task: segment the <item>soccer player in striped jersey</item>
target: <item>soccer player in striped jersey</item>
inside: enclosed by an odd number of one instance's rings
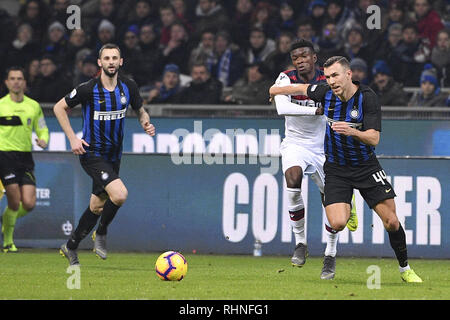
[[[324,191],[324,178],[323,163],[325,162],[324,147],[324,140],[326,121],[321,104],[312,100],[305,95],[286,95],[280,94],[273,97],[279,115],[285,116],[285,137],[282,142],[280,148],[282,159],[282,167],[286,182],[289,205],[289,213],[296,245],[291,261],[294,266],[301,267],[305,264],[307,255],[307,244],[305,232],[305,211],[301,188],[303,175],[310,175],[311,179],[316,183],[322,196]],[[295,69],[285,71],[280,73],[274,86],[279,87],[287,86],[293,83],[306,83],[315,84],[326,83],[323,71],[316,66],[317,58],[313,44],[307,40],[299,39],[291,45],[290,54]],[[324,257],[324,265],[321,276],[322,279],[333,279],[335,274],[335,265],[338,236],[326,220],[325,227],[327,238],[327,244]],[[354,215],[356,218],[356,211],[352,209]]]
[[[98,64],[101,69],[100,76],[81,84],[54,105],[54,112],[62,128],[70,141],[71,149],[74,154],[79,155],[81,165],[85,171],[93,180],[92,192],[89,205],[81,217],[78,225],[68,241],[60,247],[60,253],[66,257],[71,265],[80,265],[76,251],[80,242],[94,229],[100,217],[99,224],[92,237],[94,241],[94,252],[102,259],[107,259],[106,242],[107,228],[120,208],[127,199],[128,191],[119,176],[120,161],[122,152],[122,144],[124,132],[124,122],[127,109],[130,105],[138,115],[138,119],[144,131],[151,136],[155,135],[155,128],[150,122],[150,118],[143,105],[136,82],[117,74],[123,61],[119,47],[113,44],[106,44],[99,50]],[[82,104],[83,128],[83,135],[81,139],[76,136],[72,128],[66,110]]]
[[[333,230],[340,231],[345,227],[350,214],[350,205],[353,189],[358,189],[369,207],[375,211],[381,219],[388,234],[390,242],[399,263],[399,268],[402,280],[406,282],[422,282],[421,278],[410,268],[408,261],[405,232],[397,217],[394,199],[395,195],[393,188],[386,178],[386,174],[375,155],[375,146],[379,144],[381,128],[381,107],[377,96],[369,87],[352,80],[352,73],[348,60],[341,56],[335,56],[328,59],[324,64],[324,73],[328,84],[295,84],[284,87],[280,90],[274,89],[270,94],[303,94],[322,104],[327,123],[324,143],[325,147],[326,161],[324,165],[325,179],[325,193],[324,202],[327,216]]]
[[[26,86],[24,70],[19,67],[12,67],[7,70],[5,83],[8,89],[9,93],[0,100],[0,178],[4,186],[8,203],[2,215],[3,252],[18,252],[13,240],[13,235],[17,219],[26,216],[36,205],[36,183],[34,173],[34,163],[32,155],[32,131],[37,133],[36,144],[42,148],[46,148],[49,140],[49,133],[42,110],[38,102],[28,97],[24,93]],[[2,187],[0,192],[3,193]]]

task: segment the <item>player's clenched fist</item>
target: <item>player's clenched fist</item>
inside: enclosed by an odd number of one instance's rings
[[[145,122],[143,126],[145,132],[151,136],[154,136],[155,134],[156,129],[155,129],[154,125],[148,122]]]

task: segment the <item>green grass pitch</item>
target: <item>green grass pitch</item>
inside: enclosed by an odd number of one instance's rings
[[[154,265],[159,253],[127,253],[111,252],[105,261],[100,260],[90,251],[79,251],[79,257],[82,265],[80,269],[80,289],[68,289],[67,282],[71,274],[67,273],[67,260],[59,255],[58,250],[23,249],[17,254],[0,254],[0,299],[36,299],[47,300],[86,299],[107,300],[112,299],[191,300],[295,300],[342,299],[346,300],[411,299],[450,299],[450,260],[431,260],[411,259],[410,264],[425,282],[421,284],[405,284],[400,278],[396,259],[383,258],[350,258],[338,257],[336,279],[329,281],[319,279],[323,259],[310,257],[303,268],[291,267],[289,256],[262,256],[185,254],[188,264],[188,272],[185,279],[176,283],[159,280],[154,271]],[[367,268],[372,265],[380,267],[380,289],[368,289],[367,282],[371,274],[367,273]]]

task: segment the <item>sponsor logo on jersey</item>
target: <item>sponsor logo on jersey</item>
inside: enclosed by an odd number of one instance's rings
[[[95,111],[94,114],[94,120],[105,120],[103,121],[110,120],[116,120],[121,119],[125,117],[126,109],[121,109],[123,110],[111,111]]]

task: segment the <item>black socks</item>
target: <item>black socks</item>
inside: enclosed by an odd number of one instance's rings
[[[79,223],[76,229],[72,234],[70,238],[67,243],[67,247],[71,250],[76,250],[79,244],[91,231],[95,226],[100,216],[93,213],[88,206],[88,207],[83,214],[79,221]]]
[[[100,222],[98,227],[96,233],[100,235],[106,235],[108,226],[114,218],[116,214],[120,207],[120,206],[115,205],[109,198],[105,203],[103,209],[103,213],[102,211]]]
[[[394,251],[400,266],[401,267],[406,267],[408,264],[407,252],[406,243],[406,236],[403,228],[401,224],[399,222],[399,229],[396,231],[388,232],[390,243]]]

